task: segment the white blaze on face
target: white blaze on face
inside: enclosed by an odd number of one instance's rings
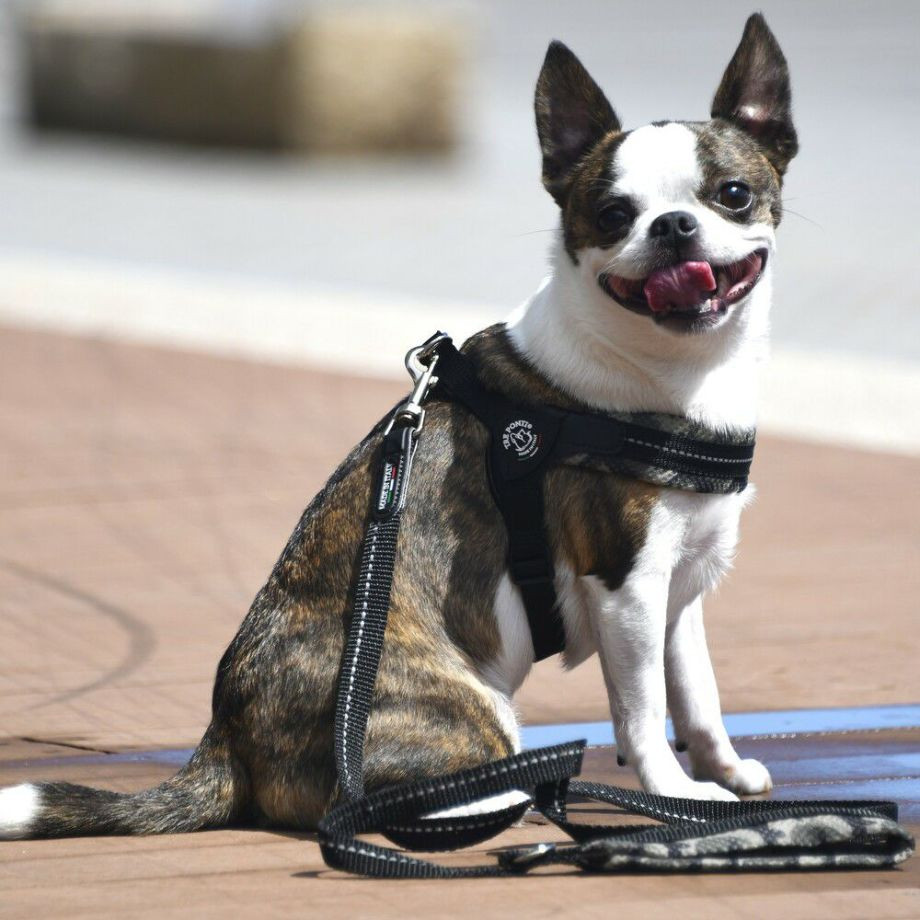
[[[660,126],[645,126],[630,133],[617,150],[614,160],[616,179],[613,190],[615,194],[629,197],[640,212],[645,212],[657,202],[676,204],[681,203],[691,205],[696,203],[696,193],[702,183],[702,173],[698,159],[696,135],[685,126],[673,123]]]
[[[594,249],[586,260],[587,270],[595,274],[602,270],[630,279],[646,278],[659,264],[658,248],[649,233],[652,222],[661,215],[676,210],[688,212],[696,218],[699,228],[695,241],[695,259],[709,262],[714,265],[726,265],[744,258],[758,248],[773,249],[773,227],[760,223],[748,225],[727,219],[697,197],[705,194],[703,165],[700,161],[696,133],[682,124],[670,123],[659,126],[650,125],[632,131],[617,149],[612,162],[612,195],[628,197],[636,211],[636,218],[626,238],[610,249]]]

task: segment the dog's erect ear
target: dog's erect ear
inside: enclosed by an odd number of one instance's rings
[[[603,93],[574,54],[562,42],[554,41],[549,46],[536,86],[535,107],[537,130],[543,156],[543,183],[561,207],[564,203],[572,170],[581,158],[608,132],[620,130],[620,124],[613,109]]]
[[[713,100],[711,115],[731,122],[751,135],[761,146],[766,156],[781,176],[799,147],[791,116],[791,92],[787,62],[775,38],[760,13],[749,16],[740,43],[726,70]]]

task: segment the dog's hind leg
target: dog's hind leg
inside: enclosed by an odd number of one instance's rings
[[[446,678],[442,672],[438,683],[433,683],[434,674],[416,676],[419,685],[432,688],[418,697],[400,700],[386,695],[378,699],[379,708],[370,722],[367,743],[366,780],[369,788],[439,776],[474,767],[509,756],[517,751],[519,746],[516,717],[509,700],[472,676]],[[528,800],[529,796],[517,790],[510,791],[436,812],[439,817],[481,814],[506,808]]]
[[[227,826],[241,812],[248,794],[245,773],[238,767],[225,735],[211,726],[188,764],[174,776],[154,788],[135,793],[121,793],[61,782],[28,783],[0,790],[0,839],[13,839],[97,835],[120,835],[178,833]]]
[[[532,797],[520,790],[510,790],[510,791],[487,797],[467,804],[432,812],[428,817],[455,817],[482,814],[502,810],[527,801]],[[517,715],[509,698],[498,691],[493,690],[492,695],[501,728],[505,731],[512,743],[512,753],[520,752],[520,736]]]

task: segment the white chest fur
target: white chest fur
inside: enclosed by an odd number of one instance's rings
[[[725,495],[702,494],[675,490],[664,490],[653,513],[645,546],[637,559],[637,568],[642,567],[669,577],[668,610],[678,610],[690,603],[694,598],[714,588],[732,563],[737,543],[740,512],[753,497],[754,487],[750,486],[744,492]]]
[[[752,485],[742,494],[714,495],[664,489],[651,515],[646,539],[625,582],[638,582],[650,578],[667,584],[668,613],[680,611],[698,596],[715,587],[722,576],[731,566],[737,542],[740,513],[753,496]],[[529,672],[534,654],[526,613],[517,590],[506,574],[499,584],[494,600],[494,610],[502,641],[502,652],[487,670],[485,677],[491,686],[509,696],[515,692]],[[563,560],[556,560],[556,584],[567,635],[565,662],[568,667],[575,666],[597,651],[596,632],[592,619],[598,616],[596,590],[592,578],[576,578]]]

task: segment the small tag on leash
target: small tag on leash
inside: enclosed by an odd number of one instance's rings
[[[380,489],[377,504],[377,515],[389,516],[395,503],[399,464],[385,457],[382,467]]]
[[[383,454],[381,459],[374,512],[375,519],[381,521],[389,519],[402,505],[414,443],[415,429],[410,426],[401,426],[392,428],[383,441]]]

